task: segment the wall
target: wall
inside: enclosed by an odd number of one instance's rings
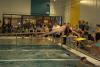
[[[80,19],[82,19],[88,21],[90,25],[95,26],[96,24],[100,24],[100,0],[84,0],[80,1]]]
[[[62,16],[64,19],[64,14],[65,8],[64,10],[65,6],[65,1],[67,0],[57,0],[53,1],[55,0],[50,0],[50,16]]]
[[[51,0],[50,5],[50,15],[53,16],[62,16],[64,18],[64,22],[68,23],[68,22],[72,23],[70,24],[74,26],[78,21],[80,17],[80,2],[79,4],[80,0],[55,0],[55,3],[54,0]]]
[[[31,14],[34,15],[49,15],[50,11],[50,0],[31,0]]]
[[[64,22],[69,23],[70,21],[70,10],[71,6],[70,3],[71,5],[71,0],[67,0],[65,1],[65,5],[64,18]]]
[[[31,0],[0,0],[0,20],[2,18],[2,14],[6,14],[4,13],[8,14],[6,13],[13,14],[30,14],[31,10],[30,12],[31,9],[30,4],[31,4]]]
[[[72,26],[75,26],[80,18],[80,0],[66,0],[65,6],[64,19],[66,23],[71,23]]]
[[[80,17],[80,0],[71,0],[71,4],[70,13],[70,22],[72,26],[76,26],[78,21],[79,21]]]
[[[88,21],[90,25],[95,27],[96,24],[100,24],[100,0],[80,0],[82,1],[78,0],[66,0],[66,5],[65,9],[64,18],[65,22],[69,22],[73,25],[75,26],[76,25],[78,20],[84,20]]]

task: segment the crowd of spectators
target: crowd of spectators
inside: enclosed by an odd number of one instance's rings
[[[88,22],[89,21],[79,20],[77,25],[75,26],[77,27],[71,27],[70,23],[63,23],[62,26],[66,25],[65,29],[60,29],[61,28],[61,24],[60,26],[57,22],[53,23],[52,22],[48,20],[46,23],[46,21],[38,20],[34,23],[30,22],[32,21],[25,20],[25,22],[23,23],[18,23],[18,25],[16,29],[16,31],[14,31],[13,26],[9,20],[7,19],[5,22],[7,23],[3,23],[1,27],[2,33],[12,33],[13,32],[18,33],[23,32],[21,33],[34,32],[52,32],[53,29],[53,31],[57,29],[58,29],[57,31],[52,34],[56,33],[54,34],[58,35],[62,35],[61,34],[68,36],[69,35],[75,35],[79,37],[83,37],[89,39],[87,40],[96,41],[100,40],[100,27],[98,24],[97,26],[95,30],[95,32],[94,30],[91,34],[90,30],[90,26]],[[63,32],[57,33],[59,30],[63,30]]]

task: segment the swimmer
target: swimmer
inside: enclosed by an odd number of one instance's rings
[[[41,35],[42,36],[50,35],[51,34],[56,33],[60,33],[64,32],[68,29],[70,29],[72,33],[77,35],[78,37],[79,35],[79,34],[71,29],[72,28],[67,25],[67,24],[63,24],[65,25],[59,27],[59,28],[54,29],[50,32],[47,32]],[[67,33],[69,33],[68,31]]]

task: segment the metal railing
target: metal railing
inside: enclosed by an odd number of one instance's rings
[[[15,44],[18,45],[19,44],[21,45],[21,42],[27,42],[27,45],[28,45],[28,42],[30,44],[30,42],[33,42],[33,43],[31,43],[31,46],[33,44],[33,45],[36,44],[40,41],[38,41],[37,43],[36,42],[34,43],[35,40],[41,40],[41,43],[43,39],[45,42],[48,42],[49,41],[48,45],[50,43],[54,44],[58,42],[61,42],[61,38],[58,38],[54,36],[53,34],[52,35],[45,35],[45,36],[42,36],[42,34],[44,34],[45,32],[27,32],[27,33],[4,33],[4,34],[0,34],[1,37],[0,37],[0,42],[2,44],[4,43],[4,44]],[[23,43],[22,44],[23,44]],[[25,44],[25,43],[24,44]]]

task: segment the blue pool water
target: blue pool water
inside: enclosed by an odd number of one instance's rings
[[[20,46],[22,45],[16,46],[17,45],[13,46],[15,45],[0,45],[0,67],[80,67],[79,57],[74,54],[73,54],[70,52],[64,49],[63,48],[56,45],[24,45]]]
[[[94,45],[96,45],[96,46],[100,47],[100,43],[98,43]]]

